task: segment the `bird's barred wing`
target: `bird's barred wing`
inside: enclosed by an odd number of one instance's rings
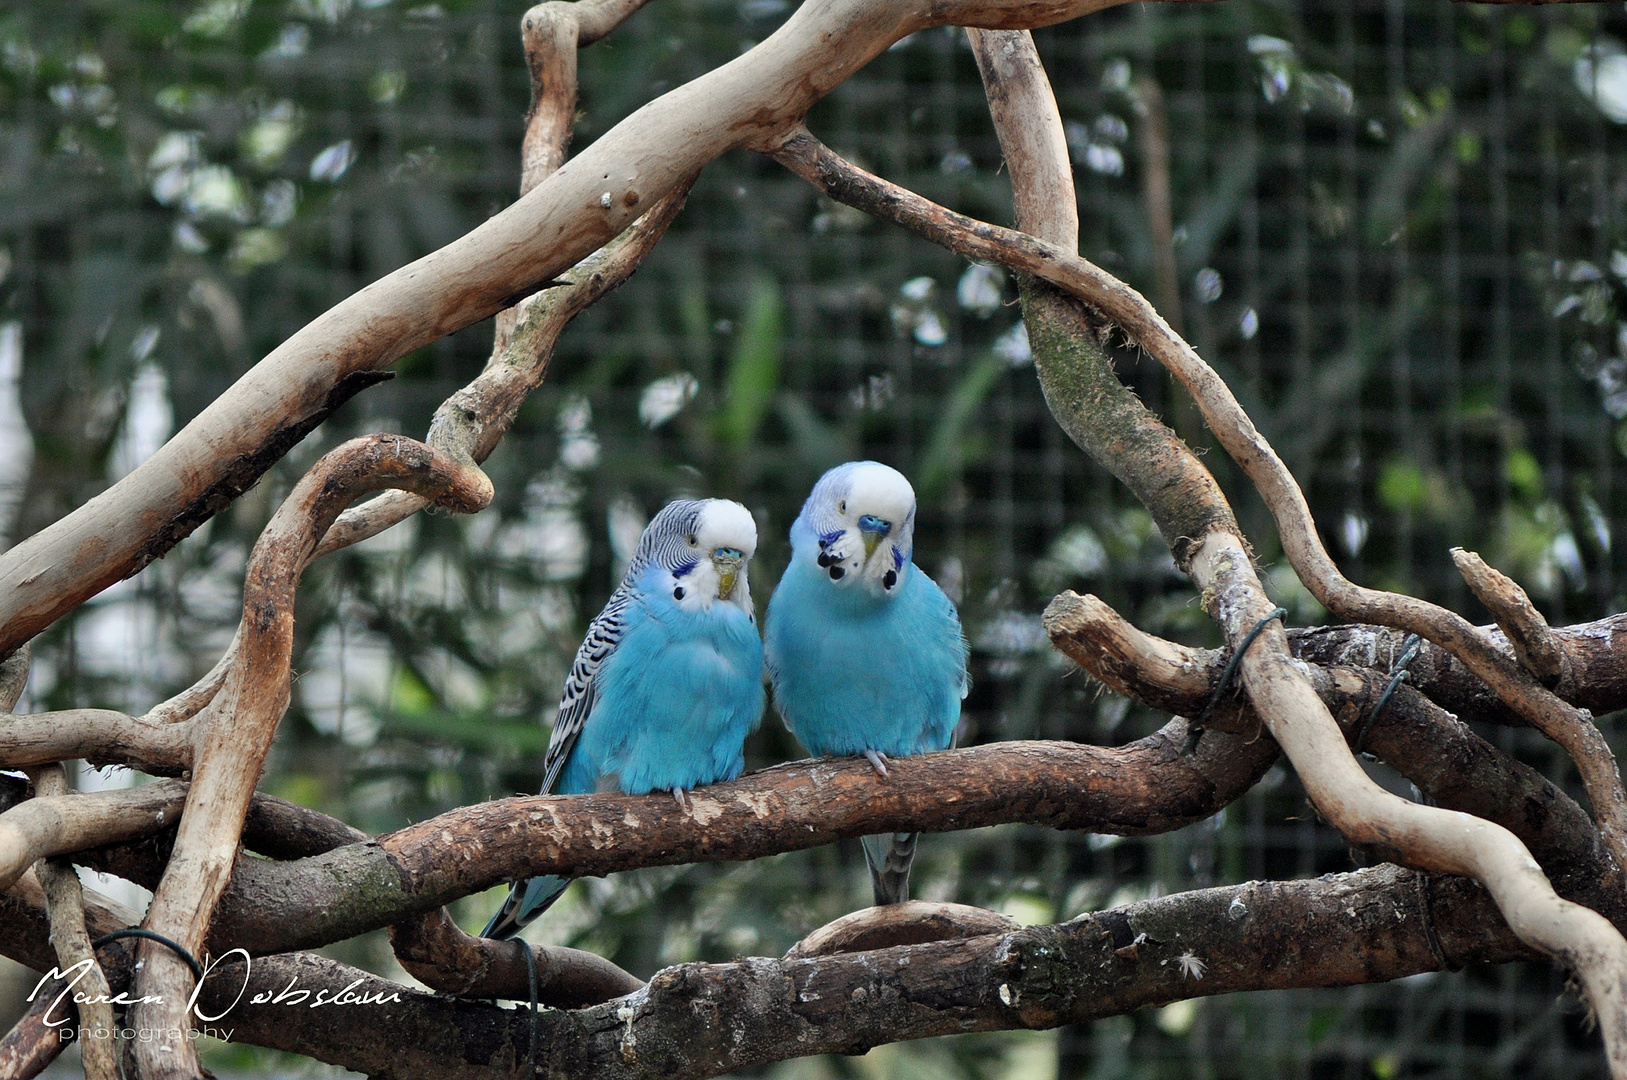
[[[541,788],[542,795],[551,793],[559,779],[570,753],[596,701],[596,676],[603,663],[616,649],[624,632],[626,611],[632,600],[632,593],[624,587],[617,589],[599,615],[593,620],[577,652],[568,675],[544,760],[544,778]]]

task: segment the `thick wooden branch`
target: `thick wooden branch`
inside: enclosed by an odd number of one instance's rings
[[[181,781],[167,780],[138,787],[30,798],[0,815],[0,887],[8,887],[38,860],[146,837],[176,824],[188,789]]]
[[[503,882],[553,872],[569,877],[600,875],[641,866],[741,860],[826,844],[838,839],[902,829],[946,831],[1017,822],[1127,835],[1163,832],[1209,816],[1250,788],[1276,758],[1270,743],[1212,732],[1191,757],[1179,754],[1187,726],[1179,720],[1152,736],[1116,749],[1064,743],[1006,743],[902,759],[883,781],[860,759],[824,759],[783,765],[695,792],[683,810],[668,797],[611,794],[512,798],[464,807],[387,835],[310,858],[286,862],[240,861],[211,927],[211,949],[240,945],[256,953],[315,947],[394,923]]]
[[[1535,770],[1509,757],[1417,690],[1404,684],[1396,689],[1380,715],[1373,712],[1390,680],[1387,671],[1343,665],[1309,668],[1311,681],[1348,742],[1390,763],[1435,804],[1484,818],[1512,831],[1561,884],[1563,894],[1600,911],[1619,925],[1627,925],[1627,899],[1610,872],[1612,865],[1594,823],[1576,802]],[[1093,676],[1133,699],[1170,712],[1192,715],[1202,709],[1218,685],[1226,657],[1218,650],[1190,649],[1141,632],[1096,597],[1064,593],[1048,607],[1044,622],[1054,644]],[[1246,702],[1212,713],[1210,724],[1239,733],[1261,732],[1264,726]]]
[[[1041,26],[1099,10],[1119,0],[957,0],[925,6],[898,0],[811,0],[749,53],[643,106],[524,197],[459,240],[388,275],[334,307],[272,352],[135,471],[94,500],[0,556],[0,652],[14,647],[110,584],[140,569],[232,501],[348,396],[377,379],[396,358],[492,315],[547,282],[617,235],[649,206],[718,155],[741,146],[764,145],[799,120],[810,106],[899,38],[932,25]]]
[[[861,1052],[871,1046],[934,1035],[1082,1022],[1180,999],[1247,990],[1364,984],[1476,961],[1500,962],[1533,956],[1505,927],[1483,890],[1465,879],[1440,878],[1388,865],[1306,881],[1250,883],[1153,899],[1061,924],[945,941],[809,958],[684,965],[658,973],[643,991],[592,1009],[540,1013],[541,1071],[547,1075],[615,1078],[704,1077],[810,1054]],[[224,965],[205,982],[199,1004],[232,1039],[300,1053],[355,1070],[413,1080],[512,1080],[530,1041],[527,1013],[411,991],[326,958],[297,954],[253,959],[247,990],[235,1006],[242,964]],[[32,967],[50,962],[40,900],[14,891],[0,895],[0,951]],[[309,998],[254,1004],[257,993],[272,997],[293,981],[298,990],[401,998],[364,1007],[309,1007]],[[109,966],[116,988],[129,971],[127,963]]]

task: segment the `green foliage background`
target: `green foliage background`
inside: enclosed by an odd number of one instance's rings
[[[1471,546],[1522,580],[1553,618],[1571,622],[1621,610],[1627,398],[1626,61],[1620,8],[1495,9],[1424,0],[1234,0],[1216,5],[1132,5],[1038,33],[1076,159],[1085,254],[1159,296],[1139,173],[1148,77],[1168,102],[1181,309],[1189,338],[1222,373],[1304,484],[1331,548],[1355,580],[1419,593],[1482,618],[1453,576],[1445,548]],[[636,278],[566,331],[549,377],[490,464],[498,503],[472,520],[428,515],[313,568],[300,597],[296,695],[264,786],[374,831],[533,786],[568,659],[649,514],[677,494],[728,495],[754,509],[763,539],[751,576],[761,605],[789,554],[784,534],[811,482],[829,465],[864,454],[904,468],[922,496],[917,558],[960,602],[975,665],[961,744],[1026,737],[1122,743],[1163,722],[1069,673],[1045,644],[1037,613],[1059,588],[1096,591],[1147,629],[1197,644],[1215,639],[1143,511],[1069,444],[1043,410],[1007,280],[821,199],[768,161],[739,152],[707,167],[683,216]],[[458,236],[513,199],[526,85],[513,2],[386,0],[22,0],[0,13],[0,328],[0,358],[22,356],[16,414],[0,362],[0,506],[13,541],[91,498],[293,331],[364,284]],[[771,1076],[1337,1077],[1603,1075],[1595,1039],[1549,969],[1509,966],[1336,992],[1257,994],[1177,1006],[1055,1033],[968,1036],[764,1069]],[[208,669],[231,635],[247,549],[292,481],[325,449],[360,431],[423,432],[433,408],[484,363],[490,330],[479,326],[401,360],[395,380],[352,401],[232,509],[152,567],[47,632],[24,708],[146,707]],[[1282,771],[1216,819],[1166,837],[1125,841],[1009,827],[927,840],[915,890],[1043,921],[1190,886],[1348,869],[1345,845],[1314,820],[1293,777]],[[537,938],[595,949],[641,975],[676,962],[780,952],[806,931],[867,901],[856,845],[738,865],[673,868],[580,883],[537,929]],[[1010,199],[971,56],[959,32],[936,29],[899,43],[815,109],[810,126],[842,152],[948,206],[1007,223]],[[581,58],[581,145],[647,100],[738,55],[785,19],[787,0],[658,0]],[[1295,622],[1323,617],[1282,563],[1264,511],[1219,451],[1210,455]],[[1211,440],[1154,365],[1124,350],[1119,372],[1194,443]],[[292,1059],[221,1046],[210,1060],[231,1073],[299,1072]],[[754,767],[801,754],[772,717],[747,748]],[[1561,756],[1525,734],[1490,736],[1568,783]],[[392,971],[381,939],[338,947],[349,960]],[[495,892],[458,907],[472,927],[498,902]]]

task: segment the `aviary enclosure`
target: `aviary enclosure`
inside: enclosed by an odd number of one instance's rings
[[[86,1076],[199,1075],[289,1067],[257,1046],[385,1076],[631,1075],[1326,1076],[1627,1075],[1626,803],[1611,747],[1627,681],[1618,643],[1627,342],[1622,218],[1627,26],[1605,5],[947,3],[551,3],[537,6],[212,0],[198,5],[27,5],[0,18],[4,96],[0,357],[9,549],[0,555],[0,674],[11,715],[0,726],[0,951],[37,973],[73,965],[108,931],[140,925],[218,963],[202,985],[177,951],[134,937],[95,949],[109,993],[147,1001],[79,1012]],[[922,495],[918,558],[959,602],[975,655],[960,749],[902,761],[882,780],[861,760],[806,760],[771,717],[749,747],[753,772],[677,804],[658,796],[529,797],[564,667],[652,510],[677,493],[737,497],[757,514],[765,598],[800,496],[827,465],[865,455],[902,467]],[[518,947],[470,937],[508,879],[551,871],[586,878],[539,926],[535,989]],[[916,903],[866,911],[859,834],[925,828]],[[0,1044],[3,1075],[34,1076],[65,1048],[48,981]]]

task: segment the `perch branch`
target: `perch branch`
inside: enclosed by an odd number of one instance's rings
[[[190,767],[192,755],[190,733],[184,723],[164,724],[110,710],[98,709],[79,709],[66,711],[3,716],[0,720],[0,768],[19,768],[81,757],[94,765],[127,765],[155,775],[176,775]]]
[[[1189,569],[1209,613],[1241,656],[1241,679],[1254,708],[1294,766],[1314,804],[1348,840],[1387,851],[1417,868],[1471,875],[1487,887],[1514,932],[1527,943],[1576,971],[1598,1016],[1613,1076],[1627,1079],[1627,939],[1599,913],[1561,899],[1522,843],[1508,829],[1460,812],[1416,805],[1384,791],[1359,767],[1305,669],[1291,658],[1275,604],[1267,598],[1239,532],[1222,526],[1195,537]],[[1074,215],[1040,203],[1040,194],[1071,177],[1056,103],[1028,33],[983,34],[986,52],[1025,57],[1021,77],[1007,96],[1038,122],[1005,125],[998,109],[993,115],[1014,190],[1027,190],[1027,197],[1015,199],[1018,227],[1045,239],[1076,260],[1077,231],[1067,225]],[[1182,381],[1222,443],[1240,463],[1282,523],[1277,504],[1290,501],[1310,519],[1299,487],[1218,377],[1135,291],[1112,278],[1115,298],[1129,301],[1129,311],[1107,308],[1108,317],[1134,316],[1142,325],[1126,328]],[[1627,808],[1609,751],[1610,791],[1589,788],[1606,842],[1622,867],[1622,817],[1611,810]],[[1002,64],[979,61],[986,85],[1003,79]],[[1613,808],[1596,802],[1607,793],[1619,799]],[[1522,688],[1545,692],[1527,678]],[[1558,711],[1571,708],[1549,694]],[[1214,408],[1219,393],[1230,408]]]
[[[568,877],[599,875],[641,866],[744,860],[827,844],[837,839],[904,829],[947,831],[1016,822],[1127,835],[1163,832],[1208,817],[1252,786],[1277,757],[1270,742],[1212,732],[1190,757],[1179,753],[1186,731],[1185,721],[1175,721],[1158,733],[1122,747],[1106,748],[1066,743],[1003,743],[901,760],[883,782],[863,760],[826,759],[782,765],[695,792],[682,810],[669,797],[613,795],[512,797],[457,809],[366,843],[295,861],[240,860],[211,927],[211,949],[240,945],[255,954],[319,946],[384,926],[504,882],[553,872]]]
[[[453,511],[469,513],[485,507],[493,494],[490,480],[477,469],[400,436],[369,436],[347,442],[321,458],[299,482],[265,528],[250,557],[245,580],[240,652],[221,690],[191,724],[197,726],[192,777],[171,857],[143,925],[198,953],[216,901],[228,880],[253,791],[289,695],[294,596],[299,579],[323,535],[347,504],[363,494],[392,486],[414,491]],[[192,986],[192,973],[173,951],[144,941],[137,950],[143,962],[132,1018],[155,1030],[187,1030],[185,1004]],[[134,1052],[144,1080],[196,1075],[197,1066],[193,1043],[136,1042]]]

